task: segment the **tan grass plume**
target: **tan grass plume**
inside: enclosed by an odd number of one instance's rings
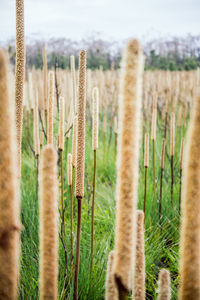
[[[45,45],[43,45],[43,89],[44,105],[44,109],[47,113],[48,102],[47,95],[47,70],[48,72],[47,65],[46,49]]]
[[[16,120],[17,136],[18,150],[17,148],[18,158],[17,160],[18,164],[18,172],[19,178],[21,175],[21,145],[22,131],[23,109],[23,102],[24,88],[25,66],[25,54],[24,31],[24,0],[16,0],[16,57],[15,80],[15,93],[16,115]]]
[[[17,298],[17,285],[19,269],[20,236],[19,230],[20,228],[19,213],[20,205],[18,179],[17,159],[16,154],[17,146],[14,102],[12,100],[9,93],[10,89],[8,85],[8,57],[1,49],[0,54],[0,299],[8,299],[12,300]]]
[[[136,245],[135,266],[134,272],[133,289],[133,299],[136,300],[145,300],[145,259],[144,244],[145,246],[144,237],[144,215],[143,211],[138,210],[137,213],[137,236]]]
[[[181,253],[180,262],[180,287],[179,300],[189,300],[200,299],[200,248],[200,172],[200,162],[199,158],[200,140],[200,93],[199,89],[193,109],[193,114],[191,118],[186,150],[184,156],[185,162],[183,170],[183,184],[182,203],[181,207],[182,211],[181,233],[180,246]]]
[[[113,270],[114,256],[114,251],[111,251],[109,254],[107,267],[106,284],[106,292],[105,299],[108,300],[118,300],[118,291],[114,278]]]
[[[65,98],[61,97],[59,99],[59,149],[63,151],[64,149],[64,122],[65,110],[64,99]]]
[[[170,274],[168,270],[164,269],[163,269],[159,271],[158,288],[158,300],[170,300]]]
[[[72,91],[73,107],[73,115],[76,115],[77,113],[77,99],[76,82],[76,77],[75,62],[75,58],[72,54],[72,56],[70,56],[70,64],[71,68],[72,84]]]
[[[39,118],[38,101],[38,91],[36,91],[34,106],[34,146],[35,156],[38,156],[40,153],[40,147],[39,130]]]
[[[42,151],[42,156],[40,174],[40,299],[54,299],[56,300],[58,296],[57,291],[58,267],[58,191],[57,168],[57,154],[55,149],[53,145],[46,145]]]
[[[75,192],[75,196],[78,198],[83,198],[84,194],[84,180],[85,158],[85,119],[86,97],[86,52],[85,50],[81,50],[79,60],[79,77],[78,98],[78,109],[77,130],[77,137],[76,158],[76,177]]]
[[[131,286],[131,276],[133,268],[133,263],[136,235],[136,214],[137,198],[138,176],[139,152],[140,133],[139,131],[140,125],[142,84],[143,56],[139,42],[134,39],[129,41],[123,59],[122,70],[121,91],[119,103],[119,124],[118,143],[117,166],[117,188],[116,192],[117,202],[116,220],[115,243],[114,275],[119,287],[127,292]]]
[[[54,100],[54,91],[55,87],[54,80],[54,72],[50,70],[49,75],[48,93],[48,112],[47,129],[47,144],[53,144],[53,118]]]
[[[98,149],[98,139],[99,121],[99,91],[97,87],[96,87],[94,88],[93,89],[92,95],[93,101],[93,116],[92,139],[92,149],[93,151]]]

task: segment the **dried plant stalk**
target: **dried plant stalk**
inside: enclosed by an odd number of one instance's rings
[[[17,136],[18,150],[17,148],[18,158],[17,160],[18,164],[18,174],[20,178],[21,176],[21,145],[22,131],[23,109],[23,100],[24,88],[25,66],[25,54],[24,31],[24,0],[16,0],[16,58],[15,81],[15,92],[16,114],[16,120]]]
[[[38,101],[38,91],[36,91],[34,110],[34,146],[35,156],[39,156],[40,152],[40,147],[39,130],[39,118]]]
[[[114,251],[111,251],[109,254],[107,267],[106,284],[106,292],[105,299],[108,300],[118,300],[118,291],[114,278],[113,270],[114,256]]]
[[[47,65],[46,49],[45,45],[43,45],[43,89],[44,105],[44,109],[46,113],[47,111],[48,106],[47,103],[48,103],[47,100],[47,70],[48,72]]]
[[[134,272],[133,293],[133,299],[136,300],[145,300],[145,262],[144,241],[144,215],[143,211],[138,210],[137,213],[137,232],[136,247],[135,268]]]
[[[75,59],[73,55],[71,56],[70,57],[70,64],[71,68],[72,84],[72,91],[73,107],[73,114],[76,115],[77,113],[77,101],[76,84],[76,78],[75,63]]]
[[[18,174],[16,153],[17,147],[15,120],[14,113],[14,103],[9,93],[10,89],[8,85],[8,57],[1,49],[0,54],[0,171],[1,169],[0,176],[0,298],[5,299],[12,300],[17,298],[17,285],[19,269],[20,236],[19,232],[20,226],[19,216],[20,202],[19,196],[20,194],[18,182]]]
[[[51,71],[49,73],[49,85],[48,90],[49,88],[48,101],[48,112],[47,129],[47,144],[53,144],[53,118],[54,100],[54,91],[55,87],[54,80],[54,73],[55,72]]]
[[[93,88],[93,95],[92,93],[93,99],[93,121],[92,142],[92,149],[93,151],[98,149],[98,138],[99,116],[99,91],[97,87]]]
[[[59,99],[59,149],[63,151],[64,149],[64,117],[65,113],[64,108],[65,107],[64,104],[64,99],[65,98],[61,97]]]
[[[83,198],[84,194],[84,176],[85,154],[85,118],[86,96],[86,51],[82,50],[80,53],[79,68],[79,77],[78,98],[78,110],[77,131],[77,143],[76,160],[77,166],[76,173],[76,177],[75,194],[77,198]]]
[[[165,153],[166,143],[166,139],[164,138],[162,142],[162,148],[161,163],[161,169],[164,169],[165,163]]]
[[[175,144],[175,114],[173,111],[171,114],[170,132],[170,152],[171,156],[174,156]]]
[[[159,271],[158,288],[158,300],[170,300],[170,274],[168,270],[163,269]]]
[[[144,167],[149,167],[149,135],[147,132],[145,135],[145,145],[144,160]]]
[[[143,55],[138,41],[133,39],[128,44],[123,61],[122,70],[121,95],[119,103],[119,123],[118,146],[117,169],[117,207],[116,220],[115,243],[114,275],[118,286],[120,299],[126,299],[131,285],[131,275],[133,268],[133,263],[136,235],[135,236],[136,220],[137,191],[138,181],[139,147],[139,135],[141,107],[142,74],[143,66]]]
[[[79,76],[78,99],[78,108],[77,131],[77,136],[76,159],[76,176],[75,193],[78,203],[77,226],[76,254],[75,265],[74,286],[74,290],[73,299],[78,300],[78,278],[79,270],[80,250],[80,246],[81,224],[81,213],[82,199],[84,195],[84,186],[85,152],[85,119],[86,97],[86,51],[82,50],[80,53],[79,62]]]
[[[40,299],[57,299],[58,295],[57,291],[58,269],[58,191],[57,168],[57,155],[56,151],[52,145],[46,145],[42,151],[42,156],[40,174],[40,241]]]
[[[182,211],[181,240],[180,275],[181,277],[179,299],[182,300],[189,300],[200,299],[200,254],[200,203],[199,199],[200,183],[200,162],[199,158],[200,140],[200,93],[198,89],[198,94],[195,103],[192,117],[190,123],[190,128],[188,134],[188,142],[185,157],[185,163],[183,171],[184,179],[183,183],[182,204]]]

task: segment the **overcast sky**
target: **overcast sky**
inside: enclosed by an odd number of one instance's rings
[[[93,32],[100,32],[103,38],[110,39],[121,40],[130,37],[137,37],[141,39],[147,39],[162,36],[166,37],[176,35],[184,36],[188,33],[195,34],[200,34],[200,0],[24,0],[25,4],[25,35],[30,38],[35,38],[39,37],[45,39],[52,37],[63,37],[75,39],[80,39],[85,37]],[[15,36],[15,0],[0,0],[0,41],[4,41]]]

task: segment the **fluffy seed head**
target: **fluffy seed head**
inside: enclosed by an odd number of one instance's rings
[[[149,167],[149,135],[147,132],[145,135],[145,145],[144,160],[144,167]]]
[[[49,90],[48,99],[48,112],[47,129],[47,144],[53,144],[53,117],[54,99],[54,85],[55,87],[54,80],[54,73],[55,72],[51,71],[49,73],[49,77],[48,92]]]
[[[114,256],[114,251],[111,251],[109,254],[107,267],[106,284],[106,292],[105,299],[108,300],[118,300],[118,292],[116,284],[114,278],[113,270]]]
[[[60,150],[64,150],[64,117],[65,113],[64,110],[65,106],[64,103],[64,99],[65,98],[61,97],[59,99],[59,148]]]
[[[5,299],[12,300],[17,298],[17,285],[19,269],[19,254],[20,246],[19,231],[20,227],[19,214],[19,209],[20,203],[19,197],[18,174],[16,153],[17,147],[16,135],[15,128],[16,130],[14,104],[9,93],[10,89],[8,86],[8,57],[1,49],[0,54],[0,298]]]
[[[99,91],[97,87],[96,87],[94,88],[93,89],[92,97],[93,99],[93,124],[92,141],[92,150],[97,150],[98,148],[98,140],[99,116]]]
[[[86,97],[86,52],[87,51],[83,50],[80,52],[79,61],[79,77],[78,98],[78,110],[77,131],[77,139],[76,160],[76,177],[75,194],[77,198],[83,198],[84,194],[84,184],[85,152],[85,119]]]
[[[36,91],[34,107],[34,148],[35,154],[37,157],[40,153],[40,147],[39,130],[39,119],[38,102],[38,91]]]
[[[72,95],[73,103],[73,114],[76,115],[77,113],[77,100],[76,83],[76,78],[75,63],[75,59],[73,55],[71,56],[70,57],[71,72],[72,80],[72,93],[73,97]]]
[[[192,300],[196,299],[200,299],[200,254],[200,200],[200,162],[199,158],[200,140],[200,93],[198,92],[193,109],[193,114],[190,123],[190,127],[188,132],[187,145],[184,158],[185,160],[183,171],[183,178],[182,209],[181,235],[180,244],[181,252],[180,263],[180,290],[179,299],[184,300],[188,299]]]
[[[57,155],[56,151],[52,145],[46,145],[42,151],[42,156],[40,174],[40,299],[57,299],[57,290],[58,268],[58,192],[57,169]]]
[[[118,143],[117,166],[117,188],[116,193],[117,201],[116,220],[115,243],[114,273],[116,281],[122,285],[125,290],[129,290],[131,285],[131,275],[133,268],[133,262],[136,236],[135,232],[136,226],[136,212],[137,198],[138,176],[139,150],[140,132],[139,132],[141,116],[141,104],[142,82],[143,58],[142,51],[138,41],[133,39],[128,43],[123,61],[122,70],[121,93],[119,103],[119,124]]]
[[[137,213],[137,234],[136,245],[135,266],[134,274],[133,291],[133,299],[136,300],[145,300],[145,263],[144,242],[144,215],[143,211],[138,210]]]
[[[16,114],[16,119],[17,137],[18,149],[17,153],[18,153],[18,172],[19,178],[21,175],[21,142],[22,130],[23,108],[23,101],[24,87],[25,65],[25,55],[24,32],[24,0],[17,0],[16,3],[16,58],[15,81],[15,92]]]
[[[44,102],[44,108],[46,112],[47,110],[47,105],[48,107],[47,102],[47,64],[46,49],[45,45],[43,45],[43,86],[44,92],[43,90]]]
[[[68,156],[67,163],[67,167],[68,181],[68,185],[71,186],[72,184],[72,154],[69,153]]]
[[[159,271],[158,288],[158,300],[170,300],[170,274],[168,270],[163,269]]]

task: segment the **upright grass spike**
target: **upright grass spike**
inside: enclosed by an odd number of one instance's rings
[[[114,119],[114,127],[115,141],[115,157],[116,159],[117,149],[117,142],[118,128],[117,116],[115,116]]]
[[[73,264],[74,252],[73,231],[73,196],[72,183],[73,185],[72,178],[73,180],[72,175],[72,154],[68,153],[67,166],[68,184],[68,185],[70,189],[70,218],[71,226],[70,230],[71,240],[71,268]]]
[[[168,270],[163,269],[159,271],[158,286],[158,300],[170,300],[170,274]]]
[[[136,245],[135,266],[134,272],[133,289],[133,299],[136,300],[145,300],[145,260],[144,243],[145,245],[144,236],[144,215],[143,211],[138,210],[137,213],[137,232]]]
[[[65,113],[64,109],[65,107],[64,103],[64,99],[65,98],[61,97],[59,99],[59,143],[58,148],[60,161],[61,179],[61,196],[62,214],[62,222],[61,226],[62,228],[62,232],[65,233],[65,214],[64,197],[64,177],[63,164],[63,160],[64,142],[64,119]]]
[[[200,162],[199,158],[200,140],[200,91],[198,91],[193,109],[193,114],[191,118],[187,141],[187,146],[185,154],[185,162],[183,170],[183,184],[182,203],[181,207],[182,211],[181,229],[180,250],[180,281],[179,300],[193,300],[200,299],[200,248],[200,203],[199,199],[200,189]]]
[[[48,96],[47,81],[47,75],[48,69],[47,65],[46,48],[44,43],[43,48],[43,91],[44,103],[45,119],[42,119],[46,121],[44,122],[46,129],[47,121],[47,116],[48,102],[48,98],[47,94]]]
[[[184,138],[182,138],[181,142],[180,157],[180,175],[179,173],[180,181],[179,196],[179,215],[181,211],[181,199],[182,183],[182,175],[183,163],[183,159],[184,143]]]
[[[72,145],[72,187],[71,185],[72,193],[72,197],[74,194],[74,186],[75,176],[76,160],[76,156],[77,140],[77,116],[75,116],[73,122],[73,128]]]
[[[24,32],[24,0],[16,0],[16,57],[15,80],[15,93],[16,115],[16,119],[17,137],[17,141],[18,147],[17,151],[18,159],[17,158],[18,166],[18,176],[21,177],[21,147],[22,131],[23,109],[23,100],[24,88],[25,66],[25,55]]]
[[[173,189],[174,179],[174,175],[173,171],[174,171],[173,163],[174,159],[175,143],[175,114],[173,111],[171,114],[170,131],[170,148],[171,164],[171,204],[173,201]]]
[[[33,125],[34,131],[34,148],[36,164],[36,196],[38,199],[38,193],[39,175],[39,162],[40,148],[39,131],[39,117],[38,100],[38,92],[36,89],[36,92],[34,104],[34,127]]]
[[[74,284],[74,290],[73,299],[78,300],[78,278],[79,270],[80,250],[80,246],[81,224],[81,211],[82,199],[84,196],[84,180],[85,158],[85,120],[86,98],[86,50],[81,50],[79,58],[79,75],[78,98],[78,108],[77,131],[77,137],[76,160],[76,176],[75,191],[75,195],[77,199],[78,204],[77,227],[76,251],[75,267]]]
[[[72,56],[70,56],[70,64],[71,68],[72,84],[72,93],[73,97],[72,95],[73,103],[73,115],[75,116],[77,113],[77,100],[76,83],[76,79],[75,62],[75,58],[72,54]]]
[[[55,87],[54,80],[54,73],[55,72],[51,71],[49,73],[48,91],[48,108],[47,131],[47,144],[53,144],[53,118],[54,100],[54,85]]]
[[[161,220],[162,210],[162,188],[164,171],[165,161],[165,154],[166,142],[165,137],[162,142],[162,147],[161,162],[161,172],[160,187],[160,194],[159,209],[159,224]]]
[[[92,201],[92,208],[91,227],[91,257],[90,274],[92,274],[93,265],[94,245],[94,217],[95,209],[94,211],[95,205],[95,198],[96,178],[96,152],[98,148],[98,141],[99,121],[99,91],[97,87],[96,86],[93,90],[93,95],[92,93],[93,101],[93,117],[92,136],[92,148],[94,155],[94,163],[93,178],[93,182]]]
[[[153,189],[154,199],[156,195],[156,167],[155,150],[156,137],[157,123],[157,96],[154,92],[153,99],[153,107],[152,120],[151,133],[151,137],[153,145]]]
[[[19,216],[20,204],[20,195],[18,179],[18,170],[16,153],[17,149],[16,131],[14,102],[12,100],[10,93],[10,88],[8,85],[8,64],[9,60],[8,57],[4,51],[0,50],[0,171],[0,247],[0,298],[3,299],[12,300],[17,298],[17,286],[19,271],[20,238],[20,220]]]
[[[144,196],[144,222],[145,224],[145,219],[146,207],[146,203],[147,187],[147,175],[149,164],[149,135],[147,132],[145,135],[145,144],[144,161],[145,175],[145,179]]]
[[[113,270],[114,256],[114,251],[111,251],[109,254],[107,267],[106,284],[106,292],[105,299],[108,300],[118,300],[118,291],[114,278]]]
[[[57,168],[57,154],[55,149],[53,145],[46,145],[42,151],[42,156],[40,172],[40,300],[49,299],[57,299],[58,295],[57,289],[58,271],[58,191]]]
[[[122,71],[121,91],[119,105],[119,129],[118,142],[117,165],[117,187],[116,191],[117,203],[116,218],[115,241],[114,275],[119,291],[119,299],[127,299],[131,284],[131,275],[134,268],[133,264],[136,241],[136,217],[137,195],[138,180],[139,154],[139,146],[140,136],[139,132],[140,124],[142,82],[143,60],[143,54],[139,42],[133,38],[128,44],[123,58]]]

